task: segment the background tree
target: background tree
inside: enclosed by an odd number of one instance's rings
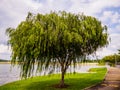
[[[75,64],[81,60],[81,57],[86,56],[93,53],[99,48],[106,46],[108,43],[108,39],[107,28],[106,26],[102,26],[101,22],[95,18],[90,16],[86,16],[82,14],[76,14],[68,13],[64,11],[60,12],[52,12],[49,14],[39,14],[35,15],[31,13],[28,13],[28,15],[26,18],[26,20],[21,22],[15,29],[11,28],[8,28],[7,31],[6,31],[10,39],[8,41],[11,46],[12,50],[12,62],[14,65],[17,60],[19,62],[18,63],[21,67],[21,75],[26,78],[31,76],[32,72],[33,72],[35,63],[37,63],[37,70],[40,71],[46,70],[52,67],[54,71],[56,67],[60,67],[61,69],[61,80],[59,86],[60,87],[64,87],[65,85],[64,80],[64,76],[66,72],[67,69],[71,64],[75,66]]]
[[[118,54],[113,54],[115,55],[110,55],[103,57],[101,61],[104,63],[108,63],[113,66],[116,64],[120,64],[120,55]]]
[[[118,54],[120,54],[120,49],[118,49]]]

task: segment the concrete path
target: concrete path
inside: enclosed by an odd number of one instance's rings
[[[87,89],[84,90],[120,90],[120,68],[115,68],[111,67],[110,69],[109,67],[108,73],[106,75],[105,80],[101,83],[92,87],[91,87]]]

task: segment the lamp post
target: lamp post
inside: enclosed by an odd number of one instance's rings
[[[114,54],[115,56],[115,67],[117,65],[116,54]]]

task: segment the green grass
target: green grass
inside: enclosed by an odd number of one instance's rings
[[[62,89],[60,89],[52,87],[52,85],[58,84],[60,80],[60,74],[53,75],[43,76],[36,77],[27,79],[28,80],[22,80],[14,82],[1,86],[0,85],[0,90],[81,90],[87,87],[95,84],[101,82],[104,78],[105,74],[107,70],[106,68],[94,68],[89,71],[94,73],[82,73],[70,74],[66,74],[65,77],[65,83],[69,85],[69,87]]]

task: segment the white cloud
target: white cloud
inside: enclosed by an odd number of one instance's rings
[[[99,18],[103,21],[101,22],[104,22],[111,24],[109,25],[116,24],[120,23],[120,13],[119,13],[116,11],[112,11],[108,10],[110,11],[104,11],[102,16]]]
[[[120,22],[117,26],[116,24],[115,31],[119,33],[120,33]]]
[[[111,55],[117,52],[107,48],[104,48],[102,49],[97,51],[96,54],[98,57],[99,58],[103,58],[104,56]]]
[[[11,51],[10,47],[6,46],[8,45],[0,44],[0,53],[4,53],[9,54],[11,53]]]
[[[80,0],[71,0],[73,3],[71,9],[71,11],[76,12],[84,12],[85,14],[92,15],[94,16],[96,13],[100,13],[103,9],[110,7],[119,7],[120,5],[119,1],[120,3],[120,0],[113,0],[115,1],[111,0],[81,0],[86,2],[80,2]]]
[[[101,58],[107,55],[111,55],[117,53],[118,53],[118,49],[120,49],[120,42],[119,44],[120,40],[120,32],[119,34],[115,33],[117,34],[112,34],[110,35],[111,39],[111,42],[110,42],[108,47],[106,48],[101,49],[97,51],[97,56],[99,56]]]
[[[114,34],[111,34],[111,42],[112,40],[111,44],[115,50],[116,48],[119,49],[120,49],[120,42],[119,44],[120,40],[120,33],[116,34],[118,33]]]
[[[6,45],[2,44],[0,44],[0,59],[3,58],[1,59],[5,59],[9,60],[10,58],[11,52],[11,48]]]

